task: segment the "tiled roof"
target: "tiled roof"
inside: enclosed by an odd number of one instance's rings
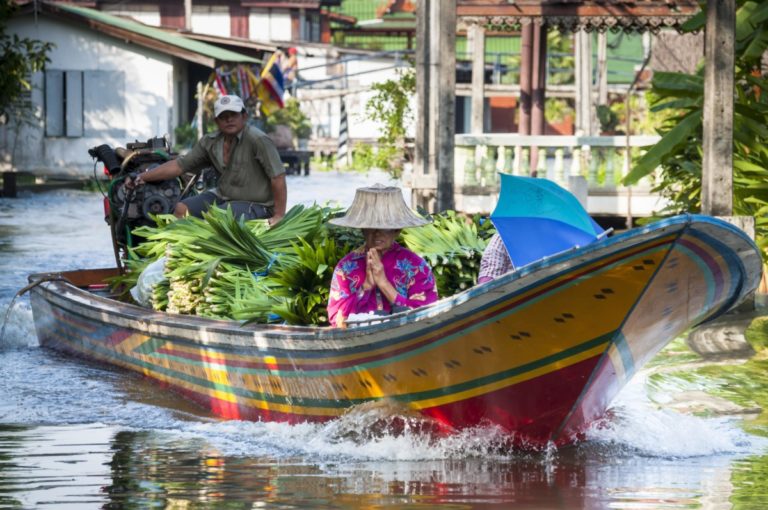
[[[533,22],[571,31],[578,30],[593,30],[656,31],[664,27],[679,28],[682,24],[700,11],[697,0],[516,0],[512,2],[505,0],[457,0],[457,16],[465,23],[479,23],[494,29],[502,30]]]

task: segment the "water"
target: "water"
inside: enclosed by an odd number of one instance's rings
[[[502,438],[495,429],[477,429],[438,441],[415,432],[397,437],[366,435],[369,412],[358,411],[330,424],[293,426],[268,423],[222,422],[139,377],[78,361],[38,347],[27,297],[21,297],[11,310],[4,340],[0,344],[0,508],[419,508],[608,508],[645,509],[668,508],[768,508],[768,441],[743,431],[740,416],[697,417],[678,413],[649,400],[644,373],[638,374],[613,405],[609,417],[592,429],[586,442],[569,448],[535,453],[500,450]],[[0,317],[30,273],[84,267],[112,266],[114,258],[98,194],[70,191],[23,195],[17,199],[0,199]],[[333,199],[348,206],[358,186],[386,181],[383,175],[342,175],[333,173],[289,178],[289,204]]]

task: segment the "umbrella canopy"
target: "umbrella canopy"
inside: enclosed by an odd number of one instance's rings
[[[491,219],[504,243],[514,266],[520,267],[549,255],[563,251],[576,246],[583,246],[596,240],[605,232],[590,216],[574,195],[550,180],[501,174],[501,188],[497,206],[491,215]]]

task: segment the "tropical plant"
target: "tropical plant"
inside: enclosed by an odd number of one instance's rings
[[[737,4],[735,40],[735,66],[733,164],[733,212],[738,215],[754,216],[756,220],[756,237],[765,257],[768,244],[768,83],[761,71],[761,57],[768,47],[768,3],[749,0],[739,0]],[[698,212],[701,208],[703,113],[704,80],[702,68],[695,74],[656,72],[652,82],[653,101],[651,111],[672,113],[659,129],[661,140],[636,161],[634,168],[623,180],[629,186],[661,167],[660,178],[654,190],[667,198],[671,204],[660,214],[673,214],[681,212]],[[686,31],[701,31],[706,23],[704,11],[683,26]]]
[[[575,78],[574,72],[575,66],[575,60],[573,46],[573,37],[569,34],[565,34],[557,30],[547,30],[547,46],[549,74],[547,80],[550,84],[555,85],[573,83]]]
[[[396,147],[388,145],[382,145],[374,146],[368,143],[361,142],[357,142],[354,146],[352,150],[351,169],[360,172],[367,172],[373,169],[386,169],[395,161],[401,160],[400,153]],[[393,176],[399,175],[399,171],[394,170],[390,170]]]
[[[451,211],[445,211],[431,216],[433,223],[419,228],[405,230],[401,235],[403,243],[411,250],[422,256],[432,268],[435,278],[439,297],[447,297],[466,289],[476,284],[480,267],[480,261],[488,240],[495,230],[490,227],[490,222],[480,223],[480,216],[475,216],[471,220]]]
[[[196,143],[198,135],[196,127],[191,123],[185,123],[174,128],[174,136],[175,142],[174,149],[177,153],[184,149],[189,149]]]
[[[309,118],[301,109],[299,101],[294,98],[290,98],[285,102],[285,107],[276,111],[266,118],[265,127],[267,132],[271,132],[275,130],[277,125],[285,125],[289,127],[296,139],[306,139],[310,137],[312,128]]]
[[[28,96],[32,89],[31,76],[33,72],[42,71],[50,60],[47,55],[54,47],[53,43],[20,37],[16,34],[8,35],[6,31],[8,21],[18,7],[15,2],[0,1],[0,53],[4,56],[0,60],[0,116],[23,121],[31,109],[31,103]]]
[[[203,219],[190,217],[180,220],[170,215],[155,216],[157,226],[136,228],[134,234],[147,240],[130,251],[126,273],[111,279],[112,289],[126,296],[128,290],[136,285],[141,273],[150,263],[164,257],[164,278],[151,284],[152,307],[156,310],[247,322],[328,325],[327,306],[333,270],[344,255],[364,243],[360,229],[334,227],[327,220],[341,213],[341,208],[314,206],[294,206],[277,226],[268,229],[265,220],[237,221],[229,209],[212,208]],[[492,224],[478,216],[467,218],[451,210],[434,216],[432,225],[405,231],[400,239],[402,243],[423,256],[433,268],[440,296],[450,296],[475,284],[483,250],[494,231]]]
[[[568,100],[560,98],[547,98],[545,101],[545,117],[549,123],[561,123],[569,117],[573,118],[575,114],[575,110]]]
[[[378,149],[372,152],[371,166],[383,169],[396,178],[402,174],[404,161],[413,159],[406,147],[406,133],[414,118],[411,106],[411,101],[416,89],[416,79],[414,67],[410,67],[399,72],[397,78],[371,85],[374,95],[366,102],[365,111],[365,117],[383,126],[382,133],[378,140]]]

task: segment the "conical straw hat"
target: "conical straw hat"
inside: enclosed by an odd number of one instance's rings
[[[429,221],[417,215],[407,207],[399,187],[387,187],[381,184],[376,184],[370,187],[358,188],[352,204],[343,217],[332,219],[328,221],[333,224],[346,227],[366,229],[398,229],[421,226],[429,223]]]

